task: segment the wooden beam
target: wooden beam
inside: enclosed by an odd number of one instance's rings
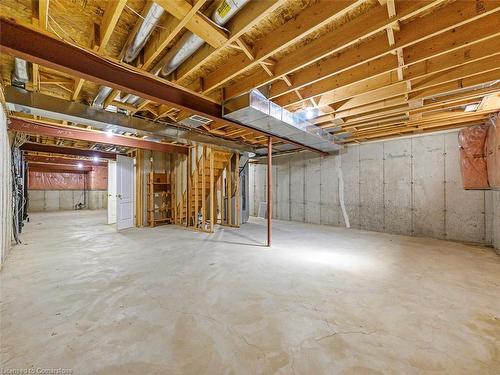
[[[157,3],[164,8],[164,9],[182,22],[187,18],[185,22],[185,27],[204,40],[209,44],[215,48],[217,48],[225,44],[228,39],[226,33],[207,17],[193,10],[194,7],[186,1],[182,0],[170,1],[172,0],[156,0]]]
[[[206,200],[207,202],[206,193],[206,167],[205,163],[207,156],[207,148],[204,144],[203,147],[201,162],[202,186],[201,192],[202,198],[202,229],[205,230],[206,226]]]
[[[109,2],[105,10],[101,21],[100,28],[100,39],[96,49],[100,53],[104,52],[106,47],[113,32],[117,24],[123,10],[126,4],[127,0],[114,0]]]
[[[276,77],[292,73],[309,65],[315,63],[313,67],[319,65],[321,60],[358,43],[360,39],[371,37],[390,26],[395,21],[387,19],[387,11],[384,6],[370,11],[335,29],[316,38],[310,42],[277,60],[274,69],[274,73]],[[226,87],[227,98],[235,97],[249,91],[253,88],[262,86],[273,81],[267,76],[257,72],[249,75]],[[404,1],[399,8],[398,13],[395,19],[401,20],[425,10],[430,3],[425,1]],[[383,36],[375,39],[383,45],[377,45],[378,50],[387,48],[386,43],[379,41]],[[300,87],[297,83],[295,75],[293,89]],[[302,84],[311,81],[310,77],[307,81],[299,80]],[[273,31],[270,36],[271,40],[275,36]],[[358,48],[352,48],[358,53]]]
[[[272,98],[289,92],[296,88],[301,88],[301,94],[306,99],[310,97],[320,95],[336,88],[330,84],[337,74],[348,71],[359,66],[371,64],[391,53],[396,54],[398,49],[404,48],[404,62],[407,66],[469,45],[490,38],[500,35],[498,31],[491,27],[491,23],[497,18],[498,14],[490,14],[479,20],[457,27],[433,37],[428,37],[412,31],[424,26],[416,23],[415,28],[404,28],[398,35],[398,44],[389,48],[384,45],[379,37],[362,44],[357,48],[352,48],[335,56],[325,59],[313,66],[302,70],[293,76],[294,85],[290,87],[278,82],[272,84]],[[278,105],[288,105],[298,102],[296,98],[290,94],[276,99]],[[455,18],[452,22],[458,22],[464,18]],[[434,23],[428,17],[424,18],[430,23]],[[385,68],[380,68],[377,73],[383,72]],[[226,91],[230,96],[230,90],[226,87]],[[476,19],[475,16],[466,20]],[[443,22],[440,26],[445,27]],[[438,32],[437,28],[433,31]]]
[[[90,172],[94,169],[92,166],[66,165],[53,164],[37,163],[28,163],[28,171],[41,172],[48,172],[71,173],[85,173]]]
[[[323,93],[318,105],[323,106],[388,86],[399,80],[394,70],[397,65],[396,57],[392,55],[387,55],[379,59],[340,73],[303,89],[302,94],[305,98],[314,97],[319,93]],[[492,56],[498,56],[498,48],[500,44],[498,38],[492,38],[444,54],[440,54],[436,56],[409,66],[405,69],[404,76],[405,80],[414,80],[432,74],[437,74],[451,68],[458,67]],[[276,99],[277,104],[284,105],[298,101],[290,93]],[[369,73],[367,78],[362,76],[364,70]],[[476,65],[477,70],[481,68]]]
[[[88,160],[90,159],[70,158],[58,156],[50,156],[34,154],[26,153],[25,160],[29,162],[33,162],[49,164],[57,164],[76,165],[77,163],[81,163],[85,166],[107,166],[107,162]]]
[[[205,83],[204,92],[209,92],[229,81],[245,71],[258,65],[262,62],[272,57],[272,55],[288,47],[297,42],[304,37],[314,32],[353,8],[357,1],[330,1],[326,2],[320,2],[306,9],[271,33],[271,35],[267,35],[256,42],[253,49],[256,57],[253,61],[249,61],[245,53],[242,52],[232,57],[219,68],[205,77],[204,82]]]
[[[219,48],[215,48],[208,44],[204,45],[180,66],[176,71],[176,79],[178,83],[185,85],[189,83],[185,80],[192,73],[203,65],[211,58],[213,54],[234,43],[245,33],[261,22],[263,19],[267,18],[269,14],[273,12],[289,0],[267,0],[265,1],[251,1],[233,17],[224,27],[229,30],[229,37],[226,43]]]
[[[48,28],[48,24],[49,4],[49,0],[38,0],[38,7],[39,27],[43,30],[47,30]]]
[[[210,232],[213,233],[214,229],[214,224],[216,216],[215,212],[214,197],[215,180],[214,179],[214,149],[210,147],[210,158],[209,162],[210,178],[210,190],[209,194],[210,208]]]
[[[100,37],[99,43],[96,47],[97,52],[103,53],[107,44],[122,12],[126,4],[126,0],[115,0],[109,2],[103,15],[100,28]],[[82,78],[78,78],[75,80],[75,84],[73,92],[71,96],[71,100],[75,101],[78,97],[83,86],[86,81]]]
[[[153,35],[147,43],[144,49],[144,63],[142,67],[143,69],[148,70],[157,57],[163,52],[168,45],[191,20],[197,13],[201,7],[205,4],[207,0],[197,0],[182,19],[170,19],[166,26],[163,26],[159,33]]]
[[[221,105],[201,95],[122,63],[102,57],[87,49],[75,46],[33,29],[31,25],[20,24],[4,17],[0,17],[0,26],[2,30],[2,37],[0,41],[0,51],[6,53],[21,57],[25,59],[71,75],[88,79],[98,84],[103,85],[133,94],[156,103],[169,105],[187,112],[203,116],[215,121],[242,128],[252,129],[254,133],[264,136],[270,136],[267,132],[242,124],[238,124],[221,117],[222,109]],[[322,151],[293,141],[275,137],[280,140],[315,152],[324,154]],[[31,43],[18,43],[19,40],[31,40]]]

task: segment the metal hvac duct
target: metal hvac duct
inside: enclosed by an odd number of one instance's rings
[[[29,80],[28,73],[28,65],[27,61],[20,58],[15,57],[14,62],[14,69],[12,73],[11,81],[13,85],[24,88],[25,84]]]
[[[152,70],[153,74],[165,77],[171,73],[181,64],[204,44],[204,40],[191,32],[186,32],[180,40],[168,52]],[[163,8],[154,2],[141,25],[135,37],[128,48],[123,61],[130,62],[134,60],[149,38],[152,32],[163,12]],[[222,26],[226,24],[249,0],[223,0],[213,13],[211,18],[217,25]],[[93,102],[93,106],[102,107],[104,101],[111,91],[111,89],[106,87],[102,87]],[[140,98],[138,96],[129,94],[125,100],[129,104],[136,104]]]
[[[252,90],[249,94],[230,100],[224,104],[224,112],[223,117],[275,135],[322,151],[330,153],[340,150],[342,147],[334,142],[333,136],[315,125],[308,122],[305,115],[290,112],[274,103],[269,100],[257,90]],[[290,145],[281,145],[276,147],[279,151],[285,151],[290,148]],[[264,153],[267,151],[258,149],[257,153]]]
[[[161,61],[156,66],[153,70],[153,74],[159,75],[165,77],[174,71],[182,63],[202,46],[205,42],[204,40],[191,32],[186,32],[180,40],[169,51]],[[249,0],[223,0],[213,13],[211,18],[217,25],[222,26],[226,24],[241,8],[249,2]]]
[[[142,20],[140,25],[134,37],[125,45],[124,61],[128,63],[132,62],[135,59],[150,37],[161,16],[164,12],[164,8],[153,2],[148,11]],[[94,106],[102,108],[104,102],[111,92],[112,88],[102,85],[92,104]],[[136,102],[139,98],[136,96],[129,96],[127,99],[127,103],[132,104]]]
[[[93,126],[94,128],[105,131],[113,130],[132,133],[157,139],[161,137],[173,140],[186,144],[193,142],[211,144],[237,152],[251,152],[255,150],[251,147],[237,142],[214,137],[194,130],[189,130],[170,124],[154,122],[144,119],[129,116],[118,113],[114,113],[79,103],[73,102],[36,92],[31,92],[8,85],[5,89],[5,94],[8,110],[25,113],[67,122]]]
[[[124,61],[128,63],[132,62],[137,56],[151,35],[154,29],[160,18],[164,12],[164,8],[157,4],[153,2],[151,6],[143,20],[137,32],[132,40],[128,46],[124,57]]]

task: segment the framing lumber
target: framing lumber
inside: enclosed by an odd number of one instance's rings
[[[346,13],[357,5],[357,1],[352,0],[350,1],[321,1],[308,8],[272,32],[271,36],[266,36],[257,41],[253,48],[255,59],[250,62],[244,51],[232,57],[223,65],[218,69],[206,76],[204,80],[204,93],[209,92],[229,81],[245,71],[261,64],[278,52],[283,50],[332,21],[334,19]]]
[[[144,63],[142,67],[143,69],[148,70],[156,59],[165,49],[168,45],[197,13],[201,7],[205,4],[207,0],[197,0],[188,12],[180,19],[173,19],[169,20],[168,24],[164,26],[158,34],[153,34],[149,41],[147,43],[144,49]],[[169,2],[171,6],[176,2]]]
[[[196,3],[193,7],[189,2],[182,0],[170,1],[172,0],[154,0],[168,12],[185,24],[185,27],[214,47],[217,48],[223,45],[228,39],[226,33],[207,17],[202,14],[197,12],[198,9],[192,9],[197,7]]]
[[[198,94],[122,63],[105,58],[87,49],[74,46],[34,29],[28,25],[22,25],[4,17],[0,17],[0,25],[2,32],[0,51],[23,58],[30,61],[76,76],[129,93],[160,104],[165,104],[192,113],[207,117],[214,121],[221,122],[231,126],[250,129],[254,133],[264,136],[272,136],[277,139],[320,154],[326,154],[314,148],[283,138],[275,136],[247,125],[235,123],[221,117],[222,106]],[[33,41],[30,43],[18,43],[19,39]]]
[[[94,162],[93,160],[76,158],[67,158],[59,156],[50,156],[40,155],[26,154],[25,159],[29,162],[33,162],[51,164],[59,164],[76,165],[76,163],[81,163],[85,166],[107,166],[107,162]]]
[[[203,147],[202,156],[201,160],[202,182],[202,192],[201,190],[202,198],[202,229],[205,230],[206,224],[206,167],[205,163],[207,154],[207,148],[204,144]]]
[[[93,170],[92,166],[88,166],[68,165],[64,165],[30,162],[28,165],[28,171],[45,172],[51,172],[74,173],[83,173],[90,172]]]
[[[103,15],[100,28],[100,34],[98,44],[94,47],[97,52],[103,53],[108,42],[116,26],[122,12],[126,4],[126,0],[115,0],[109,2],[107,7]],[[84,78],[78,78],[75,80],[75,84],[73,92],[71,96],[71,100],[75,101],[78,97],[81,90],[85,82]]]
[[[236,162],[235,166],[236,180],[236,198],[235,196],[236,202],[236,226],[240,228],[241,222],[241,208],[240,177],[240,154],[236,152]]]
[[[251,29],[259,23],[280,6],[289,0],[267,0],[265,1],[251,1],[245,5],[244,9],[240,10],[229,22],[225,27],[229,30],[229,36],[227,42],[219,48],[215,48],[207,44],[203,46],[182,64],[176,71],[176,79],[178,83],[186,84],[186,78],[197,69],[198,69],[210,59],[213,54],[230,45],[236,42],[243,34]]]
[[[487,11],[477,14],[471,8],[473,2],[465,2],[464,9],[464,13],[459,13],[456,7],[464,4],[461,0],[452,4],[437,12],[411,22],[404,27],[397,35],[397,42],[394,46],[388,47],[383,44],[383,35],[321,61],[314,65],[298,72],[293,77],[293,86],[289,87],[280,82],[274,83],[271,90],[271,96],[277,104],[286,106],[320,95],[324,95],[335,88],[336,75],[343,72],[347,74],[357,66],[377,65],[372,68],[372,74],[379,74],[400,67],[399,61],[396,65],[388,62],[384,65],[380,64],[387,54],[397,54],[398,49],[403,49],[405,67],[442,54],[447,53],[485,39],[498,37],[500,33],[495,29],[491,27],[491,23],[498,19],[498,13],[499,7],[492,7]],[[297,96],[292,94],[292,89],[299,89],[302,99],[297,100]],[[459,15],[453,17],[447,16],[445,10]],[[323,96],[320,105],[329,104]],[[417,30],[421,29],[430,33],[427,35]],[[436,25],[430,28],[426,23]],[[448,9],[454,5],[455,9]]]
[[[433,2],[420,1],[416,2],[410,1],[406,1],[401,4],[399,12],[393,19],[388,20],[386,7],[378,7],[369,12],[354,19],[350,22],[319,37],[302,47],[284,56],[275,63],[274,70],[274,78],[258,72],[238,80],[237,82],[229,86],[225,87],[226,99],[237,96],[249,91],[253,88],[272,82],[278,77],[290,74],[294,72],[357,43],[361,39],[370,37],[384,30],[395,22],[412,16],[427,9]],[[300,87],[296,82],[296,77],[291,78],[292,85],[290,91],[292,91]],[[282,86],[286,83],[278,81]]]
[[[213,233],[214,231],[214,224],[216,217],[214,199],[215,198],[214,193],[215,184],[214,175],[214,152],[213,148],[210,148],[210,157],[209,161],[210,171],[210,189],[209,193],[210,209],[210,232]]]

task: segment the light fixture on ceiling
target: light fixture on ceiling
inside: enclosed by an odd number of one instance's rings
[[[304,111],[305,117],[309,120],[315,118],[317,115],[318,110],[315,108],[311,107],[307,107]]]
[[[83,163],[79,162],[77,165],[77,167],[81,169],[82,167],[83,169]]]
[[[91,159],[95,162],[98,162],[99,160],[100,159],[96,156],[95,156]]]
[[[465,110],[463,111],[468,112],[472,112],[476,111],[479,105],[479,104],[475,103],[477,104],[472,104],[466,105]]]

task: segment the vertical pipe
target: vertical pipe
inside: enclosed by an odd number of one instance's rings
[[[187,180],[186,193],[186,198],[187,200],[186,207],[187,212],[186,213],[186,227],[189,227],[190,224],[191,210],[191,166],[192,152],[192,148],[189,148],[187,158],[187,177],[186,182]]]
[[[201,161],[202,181],[202,229],[206,231],[206,203],[207,199],[206,192],[206,179],[205,168],[206,168],[205,164],[206,154],[207,154],[206,147],[207,146],[203,145],[203,152]]]
[[[235,170],[236,178],[235,180],[237,185],[236,186],[236,198],[235,196],[236,202],[236,226],[240,227],[241,215],[241,203],[240,182],[240,154],[236,152],[236,161]]]
[[[272,138],[270,137],[268,138],[267,171],[267,246],[271,248],[272,238]]]
[[[228,225],[232,225],[232,165],[231,161],[232,159],[232,155],[231,155],[228,162],[227,172],[227,197],[228,195],[226,211],[227,210],[226,214],[227,222]]]
[[[215,209],[215,202],[214,200],[215,198],[214,193],[215,195],[214,189],[215,185],[214,174],[214,152],[213,148],[210,148],[210,232],[213,233],[214,229],[214,223],[216,218]]]
[[[195,149],[195,156],[194,179],[193,183],[194,193],[194,227],[197,228],[198,226],[199,203],[198,190],[198,185],[199,187],[198,180],[199,169],[198,160],[198,145],[196,145],[194,151]]]

